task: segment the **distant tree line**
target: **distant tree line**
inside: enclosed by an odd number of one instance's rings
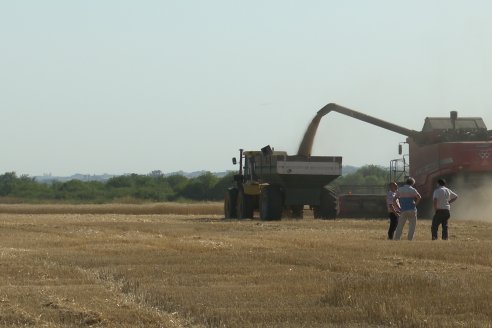
[[[17,176],[16,172],[7,172],[0,176],[0,196],[4,201],[21,202],[65,202],[96,203],[144,201],[158,202],[169,201],[218,201],[222,200],[226,189],[232,185],[234,172],[231,172],[223,177],[219,177],[209,172],[194,178],[188,178],[182,175],[174,175],[168,176],[152,174],[146,175],[132,174],[113,177],[104,182],[98,181],[90,181],[72,180],[64,182],[54,181],[50,183],[42,183],[26,175]],[[334,185],[352,184],[369,185],[385,185],[388,171],[377,166],[369,165],[361,168],[353,173],[345,175],[335,180]]]
[[[113,177],[104,182],[98,181],[83,181],[74,179],[66,182],[53,181],[49,183],[38,182],[33,178],[26,175],[17,176],[15,172],[8,172],[0,176],[0,197],[11,201],[32,202],[87,202],[94,203],[144,201],[160,202],[165,201],[184,201],[188,200],[203,201],[213,201],[223,199],[224,192],[232,183],[233,176],[232,172],[220,178],[209,172],[195,178],[188,178],[181,175],[161,176],[132,174]]]

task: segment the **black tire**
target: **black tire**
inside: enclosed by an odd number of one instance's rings
[[[253,218],[254,210],[254,197],[250,195],[245,194],[243,190],[239,190],[238,192],[237,201],[237,217],[238,219],[242,219]]]
[[[279,188],[272,186],[268,186],[263,188],[261,192],[259,205],[260,211],[260,220],[280,220],[282,216],[283,206],[283,199],[281,190]]]
[[[292,218],[299,219],[303,219],[303,205],[294,205],[292,206],[291,207],[291,214]]]
[[[226,219],[235,218],[237,218],[237,202],[238,190],[235,188],[230,188],[226,191],[224,199],[224,214]]]
[[[337,215],[338,209],[338,204],[337,197],[335,192],[332,188],[328,187],[324,187],[321,192],[320,199],[320,205],[314,208],[314,217],[318,219],[335,219]]]

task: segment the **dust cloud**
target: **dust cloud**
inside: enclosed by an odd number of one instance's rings
[[[297,153],[298,155],[307,156],[311,156],[312,148],[315,136],[321,119],[323,115],[317,114],[309,125],[305,133],[300,145]]]
[[[449,187],[458,194],[458,198],[455,202],[451,204],[451,218],[462,220],[492,222],[492,177],[481,177],[479,183],[474,183],[466,182],[464,178],[457,177]]]

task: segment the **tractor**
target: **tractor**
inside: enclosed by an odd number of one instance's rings
[[[242,219],[253,218],[255,211],[258,211],[260,220],[280,220],[285,213],[289,213],[293,218],[302,218],[305,205],[313,210],[315,218],[326,219],[335,218],[337,214],[337,199],[333,190],[326,186],[342,174],[342,158],[338,156],[319,156],[289,155],[284,151],[275,151],[269,145],[258,151],[249,151],[239,150],[239,169],[233,180],[234,184],[225,192],[224,207],[225,218],[233,218]],[[233,158],[233,164],[238,164],[237,158]]]

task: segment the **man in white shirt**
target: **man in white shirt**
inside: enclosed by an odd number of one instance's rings
[[[438,188],[434,190],[433,197],[433,203],[435,211],[435,214],[432,221],[431,231],[432,235],[432,240],[437,240],[438,230],[439,225],[442,225],[442,240],[448,240],[448,220],[450,217],[450,204],[455,201],[459,196],[450,189],[446,187],[446,181],[443,179],[438,179]]]

